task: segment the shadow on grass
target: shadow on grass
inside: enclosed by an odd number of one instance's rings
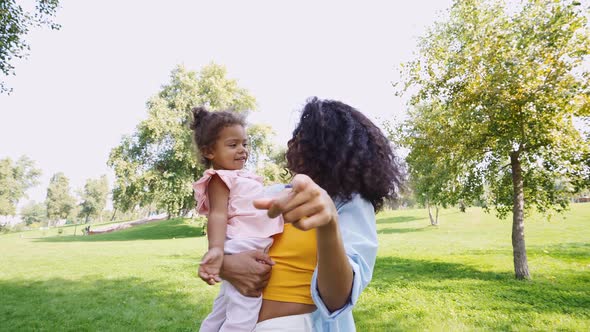
[[[409,222],[417,220],[423,220],[429,224],[430,224],[429,218],[427,212],[424,212],[424,215],[420,217],[416,216],[402,216],[384,217],[378,218],[376,222],[378,224],[389,224],[402,223]],[[460,213],[459,211],[443,210],[439,215],[439,217],[452,215]]]
[[[419,260],[410,259],[395,257],[378,257],[376,263],[371,286],[376,287],[386,286],[390,284],[392,280],[403,278],[413,282],[427,280],[471,279],[484,280],[512,280],[513,274],[509,273],[497,273],[485,271],[480,271],[467,265],[454,263]]]
[[[375,223],[379,224],[402,223],[416,220],[427,219],[427,216],[423,218],[419,218],[414,216],[396,216],[398,217],[379,218]]]
[[[503,272],[481,271],[471,266],[454,263],[409,259],[394,257],[378,257],[372,281],[366,290],[371,294],[384,294],[371,299],[371,303],[360,310],[355,311],[355,317],[368,330],[384,331],[407,330],[421,330],[433,328],[419,324],[425,319],[436,322],[439,317],[452,317],[468,330],[529,330],[544,312],[550,315],[560,315],[583,320],[590,320],[590,295],[588,291],[590,284],[590,277],[583,271],[563,271],[553,279],[539,275],[532,281],[516,281],[512,272]]]
[[[549,257],[566,262],[575,262],[585,264],[590,263],[590,243],[574,242],[570,243],[563,243],[551,245],[543,245],[527,246],[527,255],[532,259],[546,256]],[[464,253],[470,255],[478,256],[499,255],[505,255],[512,256],[512,248],[507,248],[505,249],[471,250],[465,250]]]
[[[554,245],[546,246],[535,246],[528,249],[528,253],[532,256],[551,256],[549,257],[571,262],[573,261],[578,262],[590,262],[590,243],[573,242],[571,243],[563,243]]]
[[[187,224],[185,220],[181,219],[172,219],[135,226],[130,228],[109,233],[91,235],[87,236],[57,236],[37,239],[38,242],[75,242],[79,241],[84,242],[109,241],[122,241],[149,240],[196,237],[204,236],[201,228],[193,225]]]
[[[379,234],[400,234],[416,232],[421,232],[431,227],[429,226],[425,226],[427,227],[415,228],[387,228],[381,229],[376,232]]]
[[[98,279],[74,282],[69,280],[57,278],[44,281],[0,281],[0,293],[2,297],[0,304],[0,317],[2,317],[2,326],[0,330],[13,331],[109,331],[117,330],[122,331],[195,331],[210,308],[211,301],[207,295],[190,295],[190,291],[178,292],[175,286],[162,283],[148,283],[136,278],[109,280]],[[198,305],[204,302],[208,305]]]

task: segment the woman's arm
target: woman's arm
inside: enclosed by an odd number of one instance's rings
[[[257,297],[261,295],[269,280],[272,267],[274,263],[266,253],[257,250],[253,250],[230,255],[225,255],[221,271],[221,277],[232,284],[242,295],[252,297]]]
[[[293,187],[292,191],[288,193],[271,200],[257,200],[253,203],[257,208],[268,209],[270,218],[282,214],[285,222],[289,222],[299,229],[306,230],[317,228],[318,259],[317,278],[317,286],[321,299],[330,312],[340,309],[348,303],[353,285],[353,270],[346,253],[339,229],[338,218],[338,213],[334,204],[329,195],[306,175],[299,174],[295,176],[292,182]]]
[[[363,290],[371,281],[377,253],[377,238],[375,216],[374,208],[370,202],[362,198],[358,194],[353,196],[351,200],[342,204],[341,202],[337,204],[339,230],[349,264],[352,268],[353,272],[352,286],[349,297],[345,305],[341,308],[335,311],[329,308],[324,301],[319,284],[320,277],[317,269],[312,278],[312,297],[318,308],[318,310],[327,320],[336,319],[345,313],[349,312],[356,304]]]
[[[317,241],[318,255],[317,278],[317,286],[319,294],[329,312],[333,312],[343,307],[347,303],[351,293],[353,277],[353,271],[345,251],[342,238],[340,234],[337,214],[335,219],[326,225],[317,228]]]

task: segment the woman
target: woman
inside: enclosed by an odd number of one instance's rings
[[[363,290],[370,282],[377,252],[375,213],[382,207],[385,200],[394,196],[401,181],[400,170],[388,141],[379,129],[361,113],[346,104],[336,101],[323,101],[312,97],[304,108],[299,122],[288,145],[287,156],[288,168],[295,176],[292,181],[292,188],[283,192],[275,199],[254,201],[254,206],[267,210],[270,217],[282,214],[285,222],[285,231],[276,237],[269,256],[253,251],[225,257],[221,275],[244,295],[253,296],[263,295],[263,302],[256,331],[288,331],[288,327],[296,326],[297,330],[336,331],[355,331],[355,326],[351,311]],[[305,329],[298,328],[303,322]],[[307,293],[301,297],[302,289]]]

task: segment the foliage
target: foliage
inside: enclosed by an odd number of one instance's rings
[[[30,201],[27,205],[23,206],[20,212],[23,220],[27,226],[31,225],[33,223],[39,223],[47,218],[47,213],[45,204],[41,203],[37,203],[34,201]]]
[[[259,124],[249,124],[247,130],[249,148],[248,146],[249,154],[247,167],[256,168],[265,161],[273,149],[272,139],[276,134],[270,125]]]
[[[190,111],[194,106],[203,105],[212,110],[230,109],[239,112],[255,108],[255,99],[244,89],[239,87],[236,80],[226,78],[226,68],[212,63],[202,68],[200,72],[189,71],[180,65],[172,71],[169,83],[163,86],[160,92],[147,102],[148,117],[138,125],[133,135],[123,137],[120,145],[112,149],[107,165],[114,169],[116,178],[113,199],[115,208],[122,211],[128,211],[140,206],[155,204],[157,208],[167,211],[170,216],[182,215],[195,206],[192,191],[192,183],[197,180],[204,170],[203,166],[199,165],[195,157],[189,124],[192,120]]]
[[[68,222],[72,224],[76,224],[84,222],[84,215],[80,212],[82,212],[82,207],[80,204],[76,204],[69,212],[66,218]]]
[[[287,183],[291,181],[292,176],[290,172],[286,168],[286,163],[276,163],[271,159],[266,161],[256,169],[256,174],[262,177],[265,185],[270,185],[280,183]],[[283,149],[282,151],[276,153],[285,153]]]
[[[22,199],[26,197],[26,190],[38,184],[38,179],[41,174],[41,170],[36,168],[33,161],[26,156],[22,156],[15,163],[9,158],[0,159],[0,215],[15,215],[18,202]]]
[[[21,5],[17,4],[15,0],[2,0],[0,3],[0,70],[4,76],[14,75],[14,67],[11,62],[15,59],[26,57],[30,48],[28,44],[24,38],[32,27],[39,26],[48,26],[52,29],[58,29],[61,27],[52,21],[59,4],[59,0],[36,0],[36,4],[35,9],[31,12],[24,10]],[[9,92],[11,91],[1,79],[0,82],[0,93]]]
[[[70,193],[69,179],[62,173],[58,172],[51,177],[49,185],[47,189],[47,195],[45,203],[47,210],[47,215],[50,220],[66,219],[76,204],[76,200]]]
[[[281,183],[287,183],[290,179],[290,175],[286,168],[286,160],[285,155],[286,149],[280,148],[273,144],[273,139],[276,134],[271,126],[255,124],[249,126],[248,131],[250,147],[250,154],[248,163],[248,167],[254,169],[257,175],[262,176],[266,185]]]
[[[80,215],[84,217],[86,224],[90,217],[102,220],[102,214],[106,206],[107,199],[109,192],[108,180],[105,174],[98,179],[87,179],[84,189],[80,194],[82,201],[80,204],[81,208]]]
[[[588,118],[590,114],[589,72],[582,65],[590,47],[587,23],[582,9],[568,1],[526,1],[516,13],[510,13],[497,1],[456,1],[451,9],[448,21],[439,23],[421,40],[419,58],[404,66],[405,92],[411,93],[409,119],[400,126],[400,142],[411,150],[407,160],[419,201],[428,199],[442,205],[455,204],[461,199],[471,202],[480,198],[489,206],[493,206],[501,217],[513,209],[510,155],[515,154],[523,167],[524,193],[528,207],[534,206],[543,211],[554,208],[560,211],[568,205],[567,192],[579,189],[582,184],[579,179],[588,172],[583,163],[590,148],[588,142],[574,126],[574,118]],[[557,185],[557,180],[566,185]]]
[[[590,115],[590,72],[583,66],[585,57],[590,53],[590,35],[584,10],[578,2],[550,0],[527,0],[510,12],[501,1],[456,0],[451,8],[448,20],[437,23],[421,41],[418,58],[408,63],[404,72],[406,92],[411,92],[409,118],[400,128],[401,143],[412,150],[407,159],[418,194],[437,204],[445,204],[482,200],[486,206],[493,206],[501,218],[513,211],[513,237],[515,273],[517,278],[529,278],[524,237],[524,212],[534,207],[543,212],[554,210],[561,211],[568,206],[570,192],[580,189],[588,172],[586,161],[590,145],[574,125],[576,118],[588,119]]]

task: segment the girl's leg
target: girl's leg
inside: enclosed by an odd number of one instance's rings
[[[227,300],[226,311],[226,319],[219,331],[222,332],[238,332],[240,331],[249,332],[253,331],[258,319],[258,315],[262,302],[262,297],[247,297],[239,293],[231,284],[227,283],[226,296]]]
[[[226,288],[225,294],[226,300],[226,318],[221,327],[220,332],[246,331],[249,332],[253,331],[258,319],[258,315],[262,302],[262,297],[247,297],[243,295],[229,283],[225,282]],[[225,241],[225,253],[232,254],[249,250],[267,250],[272,243],[272,238],[247,238],[245,239],[230,239]]]
[[[218,332],[226,319],[227,301],[227,285],[231,285],[229,283],[224,281],[221,286],[219,294],[214,301],[212,311],[205,319],[201,324],[199,332]]]

